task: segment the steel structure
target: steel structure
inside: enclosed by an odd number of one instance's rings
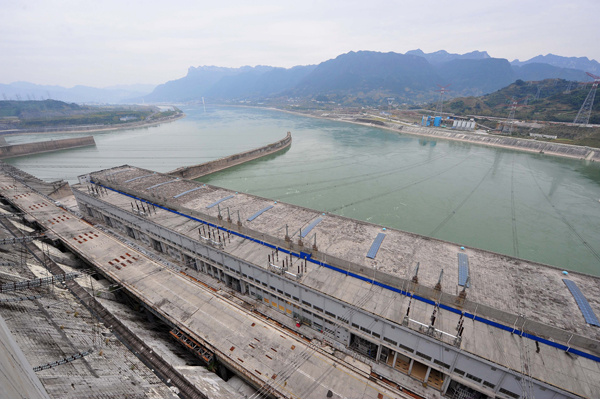
[[[86,350],[88,351],[79,352],[75,355],[69,356],[57,361],[47,363],[33,368],[33,371],[36,372],[53,368],[63,364],[69,363],[73,361],[84,357],[94,352],[92,349]]]
[[[5,303],[20,302],[25,301],[34,300],[38,299],[42,297],[41,295],[36,295],[34,296],[28,296],[12,298],[6,298],[0,299],[0,303]]]
[[[23,214],[13,214],[9,213],[7,214],[0,214],[0,218],[22,218],[23,216]]]
[[[589,120],[590,118],[595,96],[598,85],[600,82],[600,77],[590,73],[586,72],[588,76],[592,77],[594,80],[592,84],[592,87],[580,109],[573,123],[576,124],[585,125],[589,124]]]
[[[10,238],[0,239],[0,245],[7,245],[21,243],[29,242],[34,240],[43,238],[44,236],[45,235],[40,235],[38,236],[30,236],[20,237]]]
[[[443,106],[443,98],[446,91],[450,91],[447,89],[451,84],[444,86],[437,84],[437,86],[441,88],[440,89],[436,91],[440,92],[440,97],[437,104],[436,109],[435,115],[437,118],[437,116],[441,117],[442,116]]]
[[[535,94],[534,100],[539,100],[541,91],[546,85],[546,83],[542,84],[544,85],[538,86],[536,96]]]
[[[12,292],[25,289],[36,288],[47,286],[53,284],[57,282],[64,282],[72,280],[78,277],[80,275],[77,273],[69,273],[65,274],[54,275],[47,277],[17,282],[7,283],[0,285],[0,293]]]
[[[511,108],[506,122],[505,125],[502,130],[503,132],[506,128],[506,126],[509,126],[508,134],[512,136],[513,125],[514,127],[516,109],[520,106],[522,106],[522,104],[518,104],[519,100],[512,98],[511,101]],[[538,90],[538,95],[539,93],[539,88]]]

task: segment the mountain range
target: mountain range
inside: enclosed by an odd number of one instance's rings
[[[97,88],[79,85],[69,88],[53,85],[40,85],[27,82],[15,82],[8,84],[0,84],[0,92],[4,100],[21,98],[23,100],[33,99],[34,100],[51,99],[68,102],[83,103],[119,103],[126,102],[130,99],[139,97],[151,93],[157,85],[139,84],[110,86],[105,88]]]
[[[521,62],[518,59],[511,62],[512,65],[517,66],[521,66],[533,63],[547,64],[561,68],[578,69],[598,75],[600,75],[600,63],[595,60],[591,60],[586,57],[564,57],[551,54],[544,55],[540,55],[526,61]]]
[[[585,57],[564,57],[551,54],[538,56],[523,62],[491,57],[486,51],[474,51],[463,54],[450,53],[443,50],[427,54],[418,48],[405,53],[362,51],[345,53],[316,65],[297,66],[292,68],[282,68],[262,65],[231,68],[212,66],[190,67],[186,76],[157,86],[142,85],[113,86],[102,89],[84,86],[77,86],[68,89],[60,86],[45,86],[22,82],[0,85],[0,93],[9,98],[49,98],[72,102],[125,103],[138,102],[185,102],[205,99],[209,102],[238,101],[247,100],[258,101],[278,101],[295,98],[327,100],[346,105],[376,105],[386,102],[386,98],[393,97],[399,103],[422,103],[437,98],[439,87],[451,84],[448,97],[479,96],[494,92],[520,79],[526,81],[540,81],[546,79],[562,79],[570,81],[589,81],[586,71],[600,74],[600,63]]]
[[[275,97],[281,98],[292,97],[325,99],[346,105],[379,104],[389,97],[394,97],[396,101],[409,103],[429,101],[437,95],[438,86],[451,84],[449,96],[478,96],[493,92],[518,80],[534,81],[555,78],[577,81],[583,81],[588,79],[583,70],[569,67],[569,65],[580,66],[565,57],[539,58],[539,62],[510,62],[505,59],[490,57],[486,51],[475,51],[464,54],[449,53],[443,50],[428,54],[418,49],[403,54],[391,52],[387,53],[368,51],[349,52],[316,65],[298,66],[288,69],[265,66],[234,68],[226,68],[211,66],[193,67],[188,70],[187,76],[158,86],[152,93],[143,97],[146,102],[175,101],[189,101],[204,98],[209,101],[254,100],[259,101]]]

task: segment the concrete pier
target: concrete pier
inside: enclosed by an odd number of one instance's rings
[[[0,159],[12,158],[15,157],[41,153],[88,146],[95,146],[95,142],[93,136],[86,136],[84,137],[72,138],[66,139],[37,142],[22,144],[8,145],[0,146]]]
[[[269,155],[276,153],[285,149],[291,145],[292,141],[291,133],[289,131],[285,138],[276,142],[259,148],[236,154],[213,161],[191,166],[182,167],[167,173],[170,175],[176,177],[190,179],[194,179],[247,162]]]

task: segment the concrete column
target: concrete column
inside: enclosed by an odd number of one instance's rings
[[[495,389],[494,387],[494,392],[497,393],[501,387],[507,375],[508,374],[504,373],[501,378],[499,382],[497,383]]]
[[[376,361],[379,362],[380,356],[381,356],[382,346],[380,345],[378,345],[377,353],[376,357]]]
[[[445,395],[449,386],[451,379],[449,375],[445,374],[443,374],[445,379],[441,389],[442,393],[442,395]]]
[[[414,363],[414,359],[411,359],[408,371],[408,375],[410,376],[412,371],[412,368]]]
[[[398,352],[394,351],[394,354],[392,366],[394,368],[396,364]]]
[[[428,369],[425,376],[424,380],[424,384],[427,384],[428,379],[431,371],[431,367],[428,367]]]

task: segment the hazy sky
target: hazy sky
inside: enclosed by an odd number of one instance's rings
[[[285,67],[318,63],[349,51],[365,50],[404,52],[418,47],[427,52],[441,50],[461,53],[485,49],[493,57],[525,60],[537,55],[551,53],[567,56],[584,56],[600,60],[599,0],[437,1],[418,0],[408,1],[305,1],[201,1],[130,1],[126,0],[24,1],[0,0],[0,83],[27,81],[40,84],[104,86],[137,83],[161,83],[184,76],[189,66],[212,65],[235,67],[260,64]]]

